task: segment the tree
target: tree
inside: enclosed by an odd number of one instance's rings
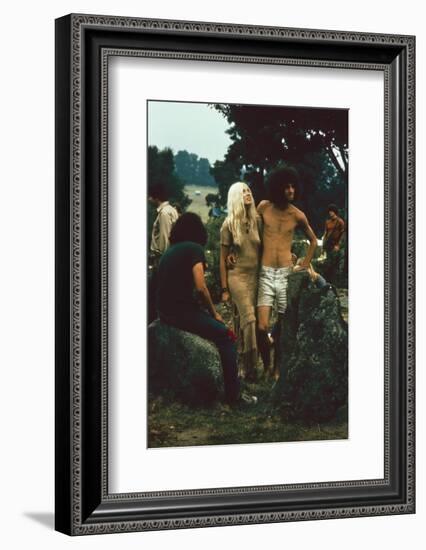
[[[175,159],[176,173],[184,184],[196,184],[198,163],[198,155],[187,153],[189,152],[185,150],[181,150],[176,154]]]
[[[325,109],[290,107],[216,104],[214,108],[224,115],[230,125],[228,133],[232,141],[225,158],[225,164],[230,163],[238,171],[244,168],[246,181],[250,182],[256,203],[267,196],[265,181],[268,172],[280,163],[285,163],[295,166],[301,175],[303,193],[298,195],[297,200],[306,208],[308,216],[317,230],[321,231],[328,201],[336,203],[347,212],[348,152],[348,120],[347,111],[342,109]]]
[[[173,153],[171,149],[167,148],[160,151],[156,146],[148,146],[148,189],[160,183],[165,188],[170,201],[178,205],[183,210],[190,204],[190,200],[184,191],[184,185],[180,178],[176,175]]]
[[[184,185],[175,172],[174,158],[172,150],[167,148],[160,151],[156,146],[148,146],[148,190],[156,185],[160,184],[165,188],[168,198],[173,205],[177,207],[180,212],[184,211],[189,205],[191,201],[184,191]],[[148,240],[150,237],[152,228],[156,215],[155,209],[152,205],[148,205]]]
[[[216,182],[212,176],[210,163],[207,158],[200,158],[195,154],[181,149],[175,156],[176,173],[185,185],[208,186],[215,186]]]
[[[219,206],[225,206],[227,202],[227,196],[228,190],[231,184],[239,180],[239,176],[240,172],[236,165],[229,161],[216,161],[211,169],[211,172],[218,186],[219,192]]]
[[[343,179],[347,179],[348,157],[348,120],[347,111],[343,109],[322,109],[312,108],[239,105],[216,104],[215,109],[222,113],[230,124],[228,132],[233,142],[228,150],[226,158],[231,161],[266,170],[271,168],[281,161],[285,161],[292,164],[298,163],[306,153],[325,152]]]
[[[197,177],[199,185],[204,185],[215,186],[216,182],[211,173],[211,166],[209,160],[206,158],[200,158],[198,161]]]

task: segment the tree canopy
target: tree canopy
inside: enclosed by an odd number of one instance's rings
[[[302,188],[296,198],[302,208],[306,209],[311,222],[318,231],[322,228],[327,202],[337,203],[345,213],[347,209],[348,156],[348,112],[344,109],[337,109],[225,104],[215,104],[214,108],[226,118],[230,126],[227,132],[232,140],[221,168],[226,167],[226,173],[235,176],[244,173],[243,178],[250,183],[257,203],[267,197],[265,182],[268,172],[280,163],[286,163],[297,168],[301,176]],[[223,186],[219,185],[221,197],[227,191],[227,178],[222,178]],[[240,178],[235,177],[230,183]]]
[[[148,190],[154,186],[160,184],[164,187],[171,202],[180,208],[180,210],[184,211],[191,202],[184,190],[184,183],[179,177],[176,172],[173,151],[168,148],[160,150],[155,146],[148,146]]]
[[[211,168],[209,160],[184,150],[179,150],[174,158],[176,173],[181,180],[186,184],[192,184],[200,186],[215,186],[216,183],[211,173]]]

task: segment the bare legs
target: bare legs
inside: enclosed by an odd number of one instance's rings
[[[261,357],[263,362],[264,370],[265,374],[271,374],[271,358],[270,356],[271,344],[268,332],[269,330],[269,324],[272,307],[270,306],[257,306],[258,342],[258,346]]]

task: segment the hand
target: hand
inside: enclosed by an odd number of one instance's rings
[[[237,260],[236,254],[234,253],[230,253],[226,258],[225,262],[227,269],[231,270],[235,267]]]
[[[293,270],[294,272],[303,271],[308,269],[308,266],[304,266],[303,263],[302,264],[296,265]]]
[[[217,319],[217,321],[222,323],[225,324],[224,320],[223,319],[219,313],[217,312],[215,312],[214,317],[216,321]]]
[[[230,300],[230,293],[227,291],[223,292],[222,291],[221,301],[224,302],[229,302]]]
[[[334,251],[338,251],[340,249],[339,245],[335,245],[333,248]]]

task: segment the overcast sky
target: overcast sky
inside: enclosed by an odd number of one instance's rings
[[[148,145],[156,145],[160,150],[168,146],[175,152],[185,149],[190,153],[194,153],[209,160],[212,166],[216,160],[223,160],[224,156],[231,141],[225,131],[229,126],[225,118],[214,109],[203,103],[192,103],[157,101],[148,101]]]

